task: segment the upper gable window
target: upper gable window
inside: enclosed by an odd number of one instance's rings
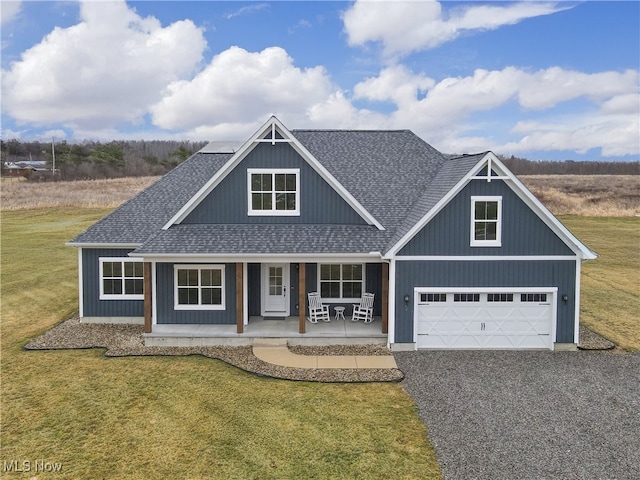
[[[502,197],[471,196],[471,209],[472,215],[471,222],[471,246],[501,246],[502,213],[501,210]]]
[[[287,215],[296,216],[300,215],[300,190],[299,185],[300,169],[248,169],[248,215]]]

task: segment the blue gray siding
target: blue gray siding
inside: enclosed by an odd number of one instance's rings
[[[142,317],[144,314],[144,300],[100,300],[100,274],[99,257],[126,257],[133,249],[94,249],[82,248],[82,266],[83,270],[82,274],[83,290],[83,315],[86,317]]]
[[[413,300],[414,287],[452,287],[452,290],[463,287],[558,287],[556,343],[574,343],[575,284],[576,262],[569,260],[556,260],[554,261],[398,261],[396,267],[396,302],[395,309],[396,319],[395,342],[400,343],[413,342],[413,327],[414,323]],[[403,298],[406,294],[411,298],[406,305]],[[567,303],[561,300],[564,293],[568,295]]]
[[[156,280],[157,324],[236,324],[235,286],[235,263],[225,264],[225,310],[174,310],[174,263],[159,263],[156,267]]]
[[[248,307],[250,316],[261,316],[261,264],[248,264]],[[374,315],[381,315],[382,309],[382,268],[381,264],[370,263],[366,265],[366,291],[375,294]],[[298,293],[299,275],[299,268],[297,263],[290,264],[290,314],[296,317],[299,313],[299,297]],[[305,269],[305,304],[308,306],[307,293],[318,291],[317,274],[317,263],[307,263]],[[331,303],[330,311],[333,316],[334,311],[332,307],[339,306],[345,306],[345,315],[350,315],[352,310],[352,304]]]
[[[452,256],[471,255],[573,255],[572,250],[502,181],[473,180],[454,198],[412,239],[399,252],[399,256],[426,255],[448,255]],[[475,195],[489,195],[502,196],[502,247],[470,247],[471,211],[471,197]]]
[[[182,223],[203,224],[290,223],[313,224],[367,224],[364,220],[345,202],[327,182],[323,180],[289,144],[281,143],[274,145],[263,143],[256,146],[238,166],[184,219]],[[247,175],[247,168],[300,168],[300,216],[248,216]]]

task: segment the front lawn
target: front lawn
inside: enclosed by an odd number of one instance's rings
[[[581,323],[627,350],[640,352],[640,217],[559,217],[567,227],[584,243],[599,255],[598,259],[582,263],[582,274]]]
[[[60,208],[2,212],[2,340],[2,449],[0,462],[1,478],[132,478],[309,479],[346,478],[351,479],[442,478],[424,426],[417,415],[415,405],[400,384],[326,384],[284,381],[257,377],[218,361],[202,357],[146,357],[104,358],[102,350],[24,351],[21,346],[77,310],[77,251],[63,244],[107,212],[103,209]],[[34,472],[38,462],[61,465],[62,472]]]

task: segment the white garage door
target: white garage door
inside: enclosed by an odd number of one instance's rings
[[[553,349],[552,328],[555,309],[555,295],[553,289],[547,292],[533,291],[514,291],[484,292],[464,290],[444,292],[431,290],[416,290],[416,304],[417,348],[459,349]]]

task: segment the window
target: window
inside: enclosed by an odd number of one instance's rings
[[[501,207],[502,197],[471,197],[472,203],[471,242],[471,246],[501,246]]]
[[[99,259],[100,269],[100,299],[105,300],[116,299],[142,300],[144,297],[143,292],[144,281],[143,266],[143,262],[129,258],[123,258],[105,257]]]
[[[274,170],[256,169],[248,169],[248,215],[300,215],[299,196],[299,169],[278,169]]]
[[[529,293],[527,294],[521,294],[521,302],[546,302],[547,300],[547,294],[542,293]]]
[[[490,302],[513,302],[513,294],[511,293],[490,293],[488,294],[487,295],[487,301]]]
[[[480,300],[480,295],[476,293],[477,294],[471,293],[457,293],[455,294],[454,295],[454,302],[479,302]]]
[[[224,283],[225,269],[223,265],[177,265],[174,267],[175,277],[174,307],[178,310],[223,310],[225,307],[225,300]]]
[[[439,302],[447,302],[446,293],[424,293],[420,295],[420,301],[424,303]]]
[[[352,300],[361,298],[363,292],[364,278],[364,268],[362,264],[321,264],[319,267],[319,276],[320,294],[323,300],[330,299]]]

